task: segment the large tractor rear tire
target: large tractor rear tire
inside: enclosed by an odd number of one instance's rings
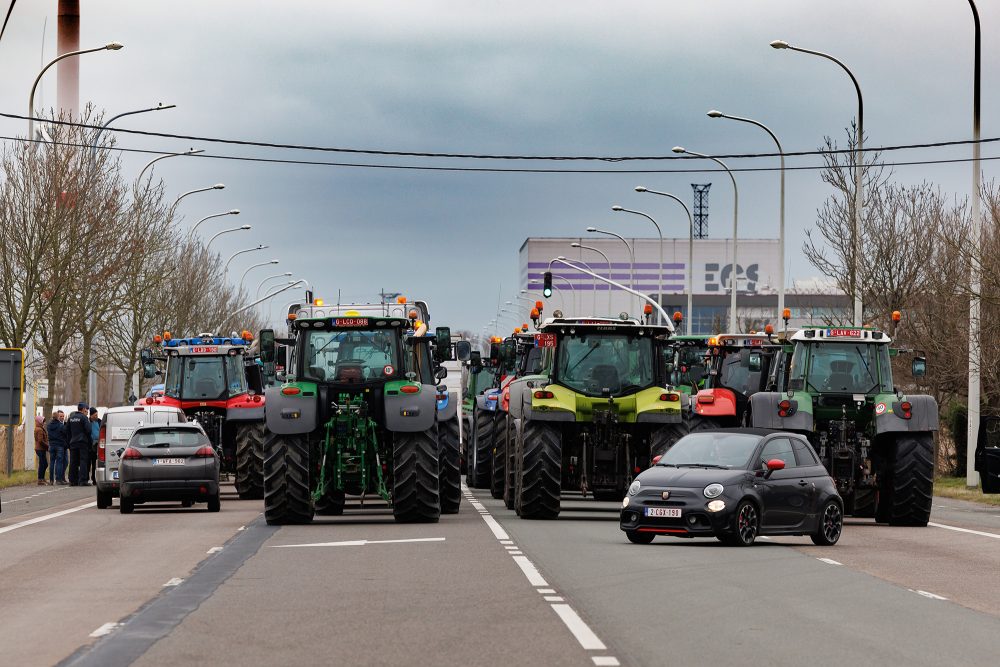
[[[518,420],[508,419],[507,426],[505,460],[505,469],[503,495],[504,504],[507,509],[511,510],[515,509],[515,493],[517,466],[518,426]]]
[[[394,433],[393,480],[393,514],[397,522],[438,522],[441,512],[439,477],[439,465],[437,429],[433,428],[427,431],[410,433]]]
[[[845,508],[850,510],[850,512],[844,512],[854,517],[861,518],[872,518],[876,516],[876,506],[878,495],[875,488],[869,487],[863,488],[856,488],[853,497],[849,503],[845,498]]]
[[[557,519],[560,510],[561,472],[561,434],[557,427],[550,423],[528,420],[523,425],[521,446],[517,476],[515,508],[519,516],[526,519]]]
[[[266,522],[270,525],[299,524],[308,523],[313,519],[314,509],[310,489],[310,453],[308,440],[300,435],[288,435],[284,436],[267,433],[264,446],[264,502]]]
[[[487,488],[490,483],[493,445],[494,441],[494,414],[488,411],[475,409],[473,417],[472,441],[469,450],[469,456],[467,478],[467,485],[471,488]]]
[[[235,486],[238,496],[242,500],[255,500],[263,498],[264,494],[264,440],[266,432],[265,424],[261,422],[239,425],[236,436],[236,473]]]
[[[495,499],[503,499],[504,479],[506,475],[509,430],[507,426],[510,421],[510,417],[506,415],[498,415],[495,432],[493,452],[491,458],[491,467],[490,486],[491,496]]]
[[[933,456],[933,438],[931,433],[899,433],[896,438],[895,451],[890,482],[891,496],[888,500],[890,504],[883,515],[887,518],[890,525],[901,526],[926,526],[929,520],[932,506],[934,465]]]
[[[439,428],[439,478],[441,514],[454,514],[459,512],[462,494],[461,487],[459,425],[457,417],[441,424]]]

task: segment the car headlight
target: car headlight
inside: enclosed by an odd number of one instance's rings
[[[639,491],[641,487],[639,480],[634,480],[629,487],[628,492],[629,495],[636,495]]]
[[[630,502],[630,498],[627,496],[623,499],[622,503],[622,507],[623,509],[628,507]]]
[[[711,512],[718,512],[724,510],[726,506],[724,500],[711,500],[707,505],[707,510]]]
[[[703,491],[704,496],[709,499],[718,497],[724,492],[724,488],[722,484],[714,483],[705,487]]]

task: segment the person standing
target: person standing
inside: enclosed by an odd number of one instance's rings
[[[38,460],[38,468],[37,485],[47,485],[50,483],[45,481],[46,470],[48,466],[48,436],[47,431],[44,425],[44,417],[40,416],[35,416],[34,439],[35,452]]]
[[[91,483],[96,485],[96,466],[101,423],[97,408],[90,407],[89,411],[89,415],[91,430],[91,445],[89,465],[89,475]]]
[[[69,472],[69,485],[74,486],[89,486],[89,457],[92,441],[90,421],[86,412],[88,408],[86,403],[80,402],[76,410],[69,415],[66,425],[69,444],[70,457]]]
[[[63,485],[67,484],[65,473],[67,465],[67,448],[68,442],[65,423],[64,425],[65,415],[62,410],[53,411],[52,418],[47,427],[50,465],[49,467],[50,483]]]

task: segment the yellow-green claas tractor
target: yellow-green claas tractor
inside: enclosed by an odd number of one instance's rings
[[[676,391],[666,389],[668,381],[664,359],[672,327],[652,325],[623,315],[620,319],[595,317],[577,318],[558,317],[545,320],[535,338],[535,345],[542,351],[539,372],[524,391],[510,397],[509,414],[517,423],[511,459],[514,508],[522,518],[546,519],[558,516],[562,492],[570,491],[604,500],[622,498],[635,475],[649,465],[651,445],[659,432],[682,420],[680,397]]]

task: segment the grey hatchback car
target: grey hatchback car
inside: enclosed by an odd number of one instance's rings
[[[134,431],[121,457],[119,467],[120,495],[120,511],[124,514],[132,513],[136,504],[161,501],[180,501],[186,508],[197,502],[207,502],[209,512],[218,512],[221,507],[219,491],[219,458],[202,428],[196,423],[174,423],[141,426]]]

